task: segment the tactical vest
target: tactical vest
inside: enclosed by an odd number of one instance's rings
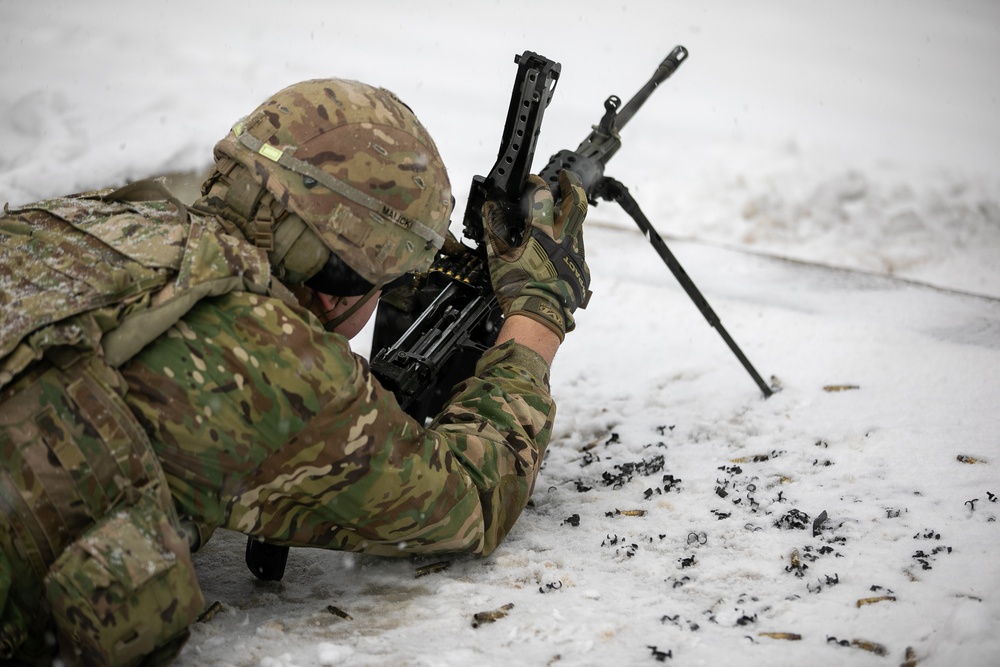
[[[156,650],[175,652],[204,603],[162,470],[143,429],[122,401],[126,385],[115,369],[175,324],[200,300],[235,291],[273,294],[266,253],[225,232],[218,220],[192,215],[158,183],[147,180],[120,189],[47,200],[8,211],[0,219],[0,465],[0,659],[41,660],[54,649],[43,641],[52,618],[61,643],[70,645],[69,663],[135,665]],[[120,557],[122,551],[132,555],[139,567]],[[282,298],[292,298],[276,283]]]
[[[48,355],[54,362],[77,353],[99,353],[110,366],[119,366],[174,324],[199,300],[233,291],[270,293],[270,268],[265,253],[235,237],[227,235],[216,219],[193,216],[156,181],[142,181],[118,190],[47,200],[9,211],[0,220],[0,389],[33,362]]]

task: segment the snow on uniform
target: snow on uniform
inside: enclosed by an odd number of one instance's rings
[[[178,651],[186,627],[203,605],[174,510],[164,498],[164,472],[177,509],[209,528],[223,526],[276,541],[389,555],[445,551],[491,552],[505,536],[527,502],[550,432],[555,407],[547,391],[547,363],[528,349],[510,342],[489,351],[445,411],[426,429],[408,417],[337,334],[331,334],[278,283],[271,284],[266,253],[226,233],[217,220],[187,214],[180,203],[160,196],[148,182],[119,191],[52,200],[24,207],[0,219],[0,476],[0,657],[41,661],[52,655],[42,630],[54,615],[60,641],[74,646],[70,659],[83,664],[131,664],[167,641]],[[110,554],[116,539],[149,566],[133,567]]]

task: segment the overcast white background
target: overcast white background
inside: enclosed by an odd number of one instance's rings
[[[623,213],[605,202],[591,212],[587,244],[596,295],[553,367],[553,391],[560,405],[555,436],[531,506],[501,549],[489,559],[454,558],[447,571],[414,579],[415,563],[295,550],[281,584],[259,584],[244,570],[240,536],[220,535],[196,558],[207,598],[223,602],[223,612],[196,628],[179,664],[290,666],[322,664],[496,665],[713,664],[897,665],[913,656],[922,665],[993,665],[1000,661],[997,507],[1000,431],[1000,202],[1000,5],[989,0],[886,2],[382,2],[370,5],[322,2],[0,2],[0,200],[15,206],[46,197],[167,173],[204,170],[215,141],[270,93],[300,79],[330,76],[354,78],[389,87],[413,108],[439,143],[462,211],[470,178],[489,169],[496,153],[515,69],[513,54],[532,49],[564,66],[539,144],[538,161],[583,139],[611,93],[628,100],[677,43],[689,48],[690,58],[622,132],[623,147],[607,170],[629,187],[753,363],[783,390],[766,401]],[[778,521],[792,509],[829,518],[817,536]],[[602,481],[637,463],[652,471],[661,453],[665,468],[617,487]],[[511,603],[508,616],[474,630],[471,616]],[[789,571],[793,549],[810,569]],[[351,622],[328,613],[328,604],[352,614]],[[895,597],[858,607],[858,599]]]

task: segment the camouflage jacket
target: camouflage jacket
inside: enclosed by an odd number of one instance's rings
[[[394,397],[373,378],[364,360],[352,354],[344,337],[325,332],[308,314],[274,298],[236,292],[198,305],[163,337],[143,350],[122,371],[130,389],[125,400],[151,437],[180,513],[212,527],[220,526],[281,543],[397,556],[417,552],[464,551],[487,554],[501,542],[526,504],[550,433],[554,407],[546,390],[548,366],[533,352],[511,342],[486,352],[473,376],[427,429],[402,412]]]
[[[129,386],[124,400],[148,435],[165,471],[178,512],[210,527],[225,527],[278,542],[389,555],[451,551],[489,553],[500,543],[526,505],[550,435],[555,406],[548,392],[548,365],[534,352],[510,342],[485,353],[474,376],[460,386],[450,403],[427,429],[407,416],[341,336],[326,332],[313,315],[293,302],[279,284],[271,285],[266,255],[242,240],[226,234],[216,221],[187,215],[176,201],[116,202],[104,197],[53,200],[26,207],[0,220],[0,388],[40,358],[57,360],[61,354],[96,354],[120,371]],[[30,270],[42,261],[48,273]]]

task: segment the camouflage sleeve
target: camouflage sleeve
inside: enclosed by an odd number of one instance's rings
[[[476,376],[465,381],[443,411],[430,426],[430,430],[443,439],[458,458],[478,489],[484,520],[484,544],[480,552],[488,553],[495,549],[507,534],[527,504],[551,434],[555,405],[548,391],[548,365],[537,353],[511,340],[486,352],[477,365]]]
[[[532,351],[510,342],[486,352],[474,377],[463,383],[445,411],[427,429],[404,413],[393,396],[373,378],[364,360],[352,354],[345,338],[325,332],[305,314],[275,299],[235,293],[196,306],[173,330],[146,348],[122,371],[130,387],[126,400],[149,434],[160,457],[179,511],[211,526],[228,528],[282,543],[398,556],[410,553],[461,552],[488,554],[501,542],[527,503],[550,433],[555,408],[547,388],[547,364]]]

